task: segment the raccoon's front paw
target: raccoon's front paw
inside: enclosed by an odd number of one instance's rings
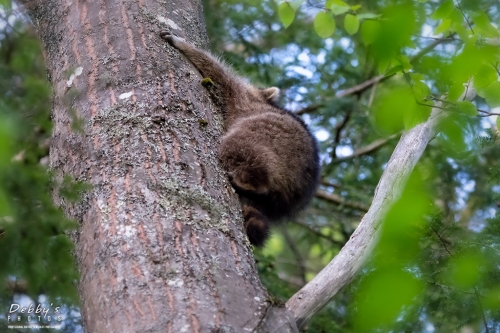
[[[164,29],[162,30],[161,30],[159,34],[161,38],[162,38],[168,42],[169,44],[174,45],[174,38],[175,36],[168,30]]]
[[[184,44],[184,39],[183,39],[172,34],[173,33],[165,29],[160,31],[160,37],[167,41],[169,44],[177,48],[182,45],[183,42]]]

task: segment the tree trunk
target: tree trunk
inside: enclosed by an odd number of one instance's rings
[[[57,199],[68,215],[82,224],[75,237],[77,261],[81,275],[79,283],[82,316],[86,332],[238,332],[295,331],[293,320],[285,308],[272,307],[257,275],[252,252],[243,229],[239,202],[218,163],[216,150],[222,130],[222,118],[200,84],[200,76],[179,53],[168,48],[157,32],[166,26],[195,44],[207,45],[200,1],[122,0],[24,0],[31,18],[44,45],[49,77],[54,87],[53,110],[54,127],[50,155],[50,165],[60,179],[67,175],[92,185],[80,203],[73,204]]]

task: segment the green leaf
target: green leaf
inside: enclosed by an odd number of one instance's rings
[[[465,141],[466,134],[465,131],[466,128],[463,119],[459,118],[457,113],[451,115],[455,117],[450,117],[444,120],[441,125],[441,135],[443,148],[449,153],[458,154],[462,153],[467,151],[467,145]]]
[[[12,5],[12,1],[10,0],[0,0],[0,7],[1,7],[5,10],[10,10]]]
[[[415,94],[415,98],[420,102],[424,102],[426,99],[430,94],[430,88],[424,83],[420,81],[417,81],[414,83],[413,90]]]
[[[434,35],[438,35],[439,34],[450,30],[451,23],[451,19],[443,19],[441,23],[434,31]]]
[[[316,16],[314,20],[314,27],[316,32],[320,37],[325,38],[329,37],[330,36],[334,33],[335,29],[335,21],[333,17],[329,13],[325,12],[319,12]]]
[[[406,111],[405,112],[403,120],[404,128],[405,130],[409,130],[418,125],[426,121],[429,117],[431,108],[427,106],[421,106],[414,102],[412,103],[416,106],[409,111],[404,110]]]
[[[407,56],[403,55],[401,56],[400,56],[398,60],[399,62],[402,66],[404,71],[408,71],[412,69],[413,67],[410,62],[409,58]]]
[[[388,327],[397,320],[398,316],[418,300],[424,289],[424,284],[415,275],[403,270],[391,267],[390,269],[379,269],[369,273],[365,279],[360,283],[359,289],[355,296],[356,311],[352,311],[354,314],[354,332],[375,332],[374,328],[383,327]]]
[[[447,99],[450,101],[457,101],[462,95],[465,91],[465,87],[463,83],[464,82],[457,82],[451,86],[449,91],[448,92]]]
[[[329,9],[334,15],[338,15],[343,14],[350,10],[350,6],[346,3],[342,1],[338,0],[330,0],[326,3],[325,7]]]
[[[391,134],[404,129],[409,129],[414,126],[427,120],[429,116],[431,107],[419,105],[416,101],[415,96],[410,86],[406,85],[391,87],[390,89],[382,90],[378,96],[374,99],[373,106],[371,112],[371,116],[378,129],[385,134]]]
[[[359,5],[354,5],[349,8],[354,11],[355,11],[361,8],[363,6]]]
[[[346,31],[351,35],[353,35],[358,32],[360,24],[358,17],[356,15],[348,14],[347,14],[344,19],[344,26]]]
[[[328,0],[326,4],[325,3],[325,7],[327,7],[327,8],[333,5],[344,6],[345,6],[349,7],[350,6],[346,3],[340,0]]]
[[[448,279],[459,288],[465,290],[474,287],[479,281],[483,271],[482,267],[488,263],[480,251],[472,252],[464,253],[450,259],[450,266],[448,269]]]
[[[379,59],[378,69],[379,73],[387,76],[388,74],[386,73],[391,72],[393,73],[391,75],[397,72],[398,71],[392,71],[393,67],[392,69],[393,66],[391,66],[392,62],[392,59],[381,59],[380,61]],[[399,72],[400,71],[401,71],[403,66],[397,65],[400,66]]]
[[[452,0],[447,0],[443,2],[431,16],[431,18],[436,20],[446,18],[455,8],[454,9],[454,4]]]
[[[478,12],[474,12],[472,16],[475,24],[475,26],[474,30],[478,32],[485,37],[493,38],[498,36],[499,38],[500,34],[496,28],[492,25],[486,13],[480,11]]]
[[[16,127],[15,129],[16,124],[12,123],[7,117],[1,115],[0,122],[1,120],[0,127],[0,170],[4,167],[9,165],[14,153],[13,148],[14,137],[15,139]],[[4,110],[1,111],[5,112]]]
[[[350,8],[348,7],[341,6],[337,5],[334,5],[330,6],[330,8],[331,12],[335,15],[340,15],[345,13],[349,11]]]
[[[463,49],[462,52],[452,59],[451,63],[447,70],[447,74],[452,81],[453,82],[465,82],[469,80],[471,76],[477,73],[481,66],[488,58],[484,58],[487,56],[488,50],[484,48],[480,48],[477,44],[466,44]]]
[[[366,20],[368,21],[364,21],[361,27],[361,37],[365,45],[369,45],[373,43],[377,38],[380,32],[381,26],[380,22],[371,20]]]
[[[279,5],[278,10],[278,14],[281,21],[285,27],[286,28],[291,25],[291,24],[294,20],[295,16],[295,11],[290,4],[291,3],[285,2],[283,2]]]
[[[456,104],[459,112],[471,116],[476,116],[478,112],[477,111],[476,107],[472,102],[468,101],[461,101]]]
[[[494,83],[490,85],[483,90],[484,97],[488,105],[493,108],[495,107],[499,107],[500,105],[500,82],[494,82]]]
[[[412,73],[410,74],[412,81],[413,79],[413,82],[423,81],[425,78],[425,76],[423,74],[419,73]]]
[[[384,10],[383,15],[383,20],[380,21],[381,27],[379,34],[373,43],[373,55],[376,61],[381,62],[389,62],[396,61],[401,53],[401,48],[408,46],[414,48],[412,41],[412,37],[416,31],[416,11],[413,4],[413,1],[405,1],[404,4],[389,7]]]
[[[8,195],[6,195],[6,194],[2,188],[0,188],[0,217],[11,216],[13,215],[13,211],[11,201]],[[4,226],[8,223],[4,218],[2,222],[2,220],[0,220],[0,228],[4,230]]]
[[[451,26],[450,30],[451,30],[457,33],[462,40],[464,41],[468,40],[469,37],[472,32],[471,31],[468,27],[468,25],[466,29],[466,27],[462,13],[458,10],[453,10],[448,16],[448,17],[451,21]]]
[[[498,75],[496,70],[493,66],[489,65],[483,64],[479,69],[477,73],[474,76],[474,87],[477,89],[485,88],[486,87],[498,80]]]
[[[500,116],[497,116],[496,123],[497,128],[500,132]]]
[[[399,72],[403,72],[404,69],[402,65],[396,65],[391,68],[385,73],[383,74],[386,76],[390,76]]]

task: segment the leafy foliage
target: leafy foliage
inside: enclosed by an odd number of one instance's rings
[[[379,179],[401,132],[427,120],[433,107],[445,110],[439,134],[426,151],[400,199],[391,209],[384,224],[380,241],[370,261],[355,282],[335,297],[307,326],[306,332],[434,332],[449,332],[464,329],[492,332],[500,329],[499,266],[498,204],[500,195],[498,163],[500,142],[498,112],[500,49],[497,42],[500,7],[496,1],[415,1],[391,0],[346,2],[337,0],[301,2],[301,6],[290,6],[294,11],[293,22],[285,24],[277,9],[290,1],[229,1],[205,0],[208,29],[213,49],[232,61],[242,73],[263,86],[278,86],[283,90],[282,104],[303,115],[319,139],[322,153],[323,170],[321,191],[340,197],[344,201],[318,196],[309,210],[276,232],[264,249],[255,253],[259,263],[261,279],[271,292],[285,300],[309,280],[337,254],[357,225],[369,204]],[[474,101],[463,100],[463,94],[473,87],[479,95]],[[346,93],[355,87],[356,94]]]

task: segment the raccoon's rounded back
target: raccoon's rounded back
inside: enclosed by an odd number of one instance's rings
[[[319,159],[316,141],[303,122],[285,111],[281,112],[267,112],[240,119],[231,126],[223,139],[222,147],[240,146],[244,143],[248,150],[252,151],[252,155],[261,154],[266,156],[267,169],[269,173],[269,190],[266,194],[246,193],[242,194],[251,197],[258,207],[272,220],[276,220],[290,216],[306,206],[310,201],[317,187],[319,175]],[[252,161],[248,161],[250,170]]]

